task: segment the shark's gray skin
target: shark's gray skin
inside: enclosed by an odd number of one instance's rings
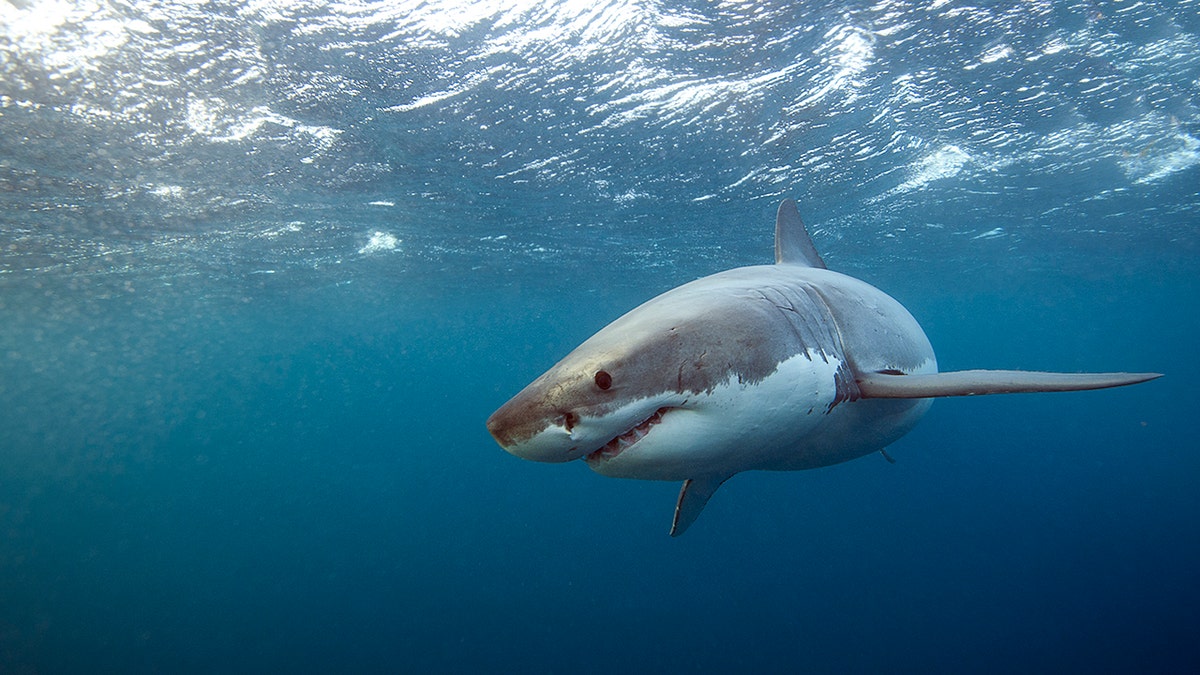
[[[863,281],[826,269],[791,199],[780,204],[776,223],[775,264],[732,269],[684,284],[652,299],[603,328],[497,410],[487,421],[488,430],[506,451],[526,459],[553,463],[584,459],[595,472],[614,477],[683,481],[670,533],[677,537],[695,520],[714,491],[733,474],[748,470],[801,470],[831,465],[879,451],[909,431],[930,406],[932,397],[998,393],[1086,390],[1133,384],[1159,377],[1156,373],[1065,374],[1018,371],[969,371],[938,373],[933,349],[919,324],[899,302]]]

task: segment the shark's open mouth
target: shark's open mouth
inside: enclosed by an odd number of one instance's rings
[[[586,459],[590,462],[595,461],[612,459],[642,439],[649,431],[651,427],[660,423],[664,415],[670,408],[664,407],[658,409],[655,413],[629,431],[611,440],[604,446],[588,455]]]

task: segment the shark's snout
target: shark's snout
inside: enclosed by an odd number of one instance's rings
[[[565,462],[578,459],[586,453],[580,450],[572,437],[572,428],[578,421],[578,415],[568,411],[561,412],[547,409],[537,401],[519,394],[493,413],[488,419],[486,425],[492,436],[505,451],[524,459],[542,462]]]
[[[509,421],[504,413],[504,407],[494,412],[486,421],[486,425],[489,432],[496,441],[502,448],[506,448],[514,443],[509,430],[510,426]]]

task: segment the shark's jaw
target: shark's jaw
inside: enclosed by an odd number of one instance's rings
[[[590,466],[595,466],[605,461],[613,459],[626,450],[634,446],[650,433],[651,428],[661,423],[665,415],[674,408],[668,407],[660,407],[649,417],[628,431],[612,439],[599,449],[586,455],[585,460]]]

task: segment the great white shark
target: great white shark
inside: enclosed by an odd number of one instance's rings
[[[486,422],[490,433],[508,453],[541,463],[583,460],[598,474],[615,477],[683,482],[670,531],[676,537],[691,525],[719,486],[736,473],[751,470],[791,471],[828,466],[882,451],[912,428],[937,397],[1003,393],[1088,390],[1134,384],[1160,377],[1158,373],[1056,373],[996,370],[938,372],[933,348],[919,324],[899,302],[866,282],[826,268],[791,199],[779,204],[775,234],[775,264],[735,268],[692,281],[651,299],[604,327],[498,409]]]

